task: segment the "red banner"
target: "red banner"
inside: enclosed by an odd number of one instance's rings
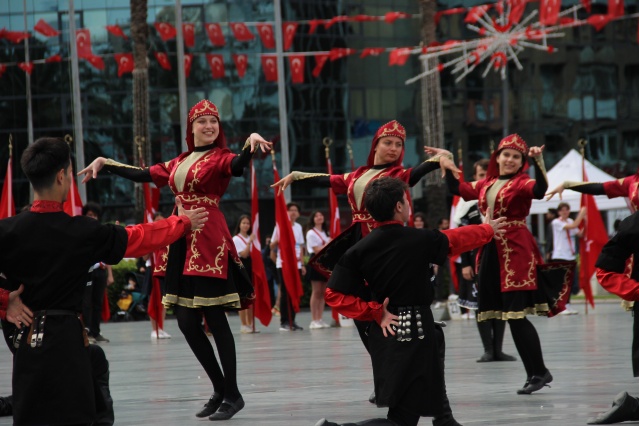
[[[104,61],[100,56],[91,54],[91,55],[85,58],[93,67],[99,70],[104,70],[105,66]]]
[[[230,27],[233,34],[235,38],[239,41],[243,42],[247,42],[252,40],[256,37],[250,31],[246,25],[246,24],[239,22],[230,23]]]
[[[540,4],[539,8],[540,16],[539,21],[541,25],[550,26],[556,24],[557,22],[561,6],[561,0],[540,0]]]
[[[473,23],[471,24],[477,23],[480,17],[481,17],[490,9],[491,5],[482,5],[478,6],[472,7],[466,16],[464,20],[465,23]]]
[[[407,13],[401,12],[389,12],[385,14],[385,18],[384,19],[386,23],[390,24],[394,23],[397,19],[403,19],[411,17],[411,15]]]
[[[162,68],[166,70],[171,70],[172,68],[167,54],[163,52],[154,52],[154,55],[156,59]]]
[[[187,79],[190,75],[193,56],[192,54],[185,54],[184,59],[184,63],[185,75]]]
[[[297,23],[293,22],[288,22],[283,24],[282,30],[283,40],[283,47],[286,52],[291,48],[293,41],[298,25]]]
[[[262,55],[261,60],[262,68],[267,82],[276,82],[278,75],[276,59],[275,55]]]
[[[11,217],[15,215],[15,207],[13,195],[12,190],[12,161],[11,156],[9,159],[4,181],[2,192],[0,199],[0,219]]]
[[[42,19],[40,19],[36,24],[34,27],[34,30],[47,37],[57,36],[61,33],[55,29],[50,25]]]
[[[514,24],[519,23],[525,11],[528,0],[509,0],[510,5],[511,7],[509,17],[509,23]]]
[[[75,175],[74,173],[71,183],[67,197],[63,204],[63,211],[72,216],[78,216],[82,214],[82,210],[83,204],[81,198],[79,194],[78,188],[76,182]]]
[[[356,53],[356,49],[346,48],[332,48],[330,51],[329,56],[331,61],[334,61],[353,54]]]
[[[33,62],[20,62],[19,64],[18,62],[18,67],[24,71],[28,74],[31,75],[34,66]]]
[[[45,59],[45,63],[53,63],[60,62],[62,61],[62,57],[58,54],[55,54]]]
[[[329,57],[329,55],[327,54],[317,54],[319,55],[315,55],[315,60],[316,64],[312,72],[313,77],[318,77],[325,64]]]
[[[378,56],[385,51],[385,48],[363,48],[359,58],[364,58],[368,56]]]
[[[248,56],[245,54],[234,54],[233,53],[232,58],[235,64],[239,78],[243,78],[245,75],[248,63]]]
[[[289,65],[291,73],[291,80],[293,84],[297,84],[304,83],[305,60],[305,56],[301,55],[288,56],[289,61]]]
[[[114,58],[118,65],[118,77],[120,77],[126,73],[132,73],[134,69],[134,59],[132,53],[125,53],[123,54],[114,54]]]
[[[261,40],[264,47],[268,49],[275,49],[275,40],[272,25],[268,24],[256,24],[256,27]]]
[[[184,42],[186,46],[191,48],[195,46],[195,24],[193,23],[185,23],[182,25],[183,31]]]
[[[608,15],[615,17],[623,16],[625,13],[624,0],[608,0]]]
[[[30,37],[30,35],[28,32],[8,31],[4,30],[3,37],[15,44],[17,44]]]
[[[223,78],[225,73],[225,69],[224,65],[223,56],[220,54],[206,54],[207,62],[210,67],[213,79]]]
[[[265,268],[262,257],[261,248],[261,242],[259,230],[259,196],[255,171],[253,161],[251,161],[251,226],[254,239],[251,245],[250,253],[252,266],[252,279],[255,293],[254,312],[255,317],[265,326],[268,326],[272,318],[270,293]]]
[[[79,58],[83,58],[87,59],[93,55],[92,50],[90,35],[90,31],[87,29],[81,29],[76,31],[76,37],[77,53]]]
[[[108,32],[115,36],[120,37],[124,39],[128,39],[128,38],[124,33],[121,27],[117,25],[107,25],[106,28]]]
[[[168,23],[164,22],[155,22],[154,26],[160,37],[165,42],[172,39],[176,37],[177,33],[175,27]]]
[[[389,66],[396,65],[401,66],[405,65],[407,61],[410,56],[410,48],[398,48],[394,49],[390,52],[389,59]]]
[[[214,46],[221,47],[225,45],[225,39],[221,29],[220,25],[215,23],[208,23],[205,25],[205,29],[209,38],[209,39]]]

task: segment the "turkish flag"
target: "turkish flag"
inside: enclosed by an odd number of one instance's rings
[[[27,32],[9,31],[5,31],[4,34],[4,38],[5,38],[15,44],[17,44],[24,40],[29,38],[30,34]]]
[[[58,54],[55,54],[45,59],[45,63],[49,63],[60,62],[62,61],[62,57]]]
[[[586,208],[585,225],[583,225],[584,232],[580,242],[579,250],[580,260],[580,269],[579,273],[580,281],[580,287],[584,292],[586,300],[594,307],[594,300],[590,284],[590,280],[595,270],[595,264],[600,253],[603,247],[608,241],[608,236],[599,211],[593,196],[588,194],[582,194],[581,202],[581,206]],[[588,178],[584,164],[582,164],[583,176],[583,182],[588,182]]]
[[[401,12],[387,12],[384,19],[386,23],[390,24],[394,23],[397,19],[403,19],[411,17],[411,15],[407,13]]]
[[[624,15],[625,13],[624,0],[608,0],[608,15],[612,16],[613,17],[619,17]]]
[[[458,255],[453,257],[449,257],[449,262],[450,274],[455,290],[458,291],[459,287],[459,280],[456,271],[457,264],[456,261],[460,256]],[[453,196],[449,218],[449,229],[455,229],[457,226],[453,219],[454,219],[457,207],[460,201],[461,197],[457,195]],[[463,169],[463,164],[460,158],[460,161],[458,167],[461,171],[459,179],[460,182],[464,182]]]
[[[465,23],[473,23],[471,24],[477,23],[480,18],[490,9],[491,5],[481,5],[479,6],[472,7],[466,16],[464,20]]]
[[[331,238],[335,239],[334,238],[341,233],[341,228],[339,207],[336,195],[332,189],[333,188],[329,188],[329,198],[330,220],[330,224],[329,229]],[[333,170],[331,161],[327,151],[327,172],[329,175],[333,175]],[[339,316],[338,311],[334,308],[332,308],[332,317],[339,325]]]
[[[170,61],[166,52],[154,52],[154,55],[156,59],[162,68],[166,70],[170,70],[172,69]]]
[[[3,186],[2,193],[0,199],[0,219],[11,217],[15,215],[15,207],[13,195],[12,180],[12,159],[13,158],[9,157],[8,163]]]
[[[107,288],[105,288],[103,299],[101,317],[102,322],[107,322],[109,321],[111,316],[110,307]]]
[[[283,38],[283,47],[286,52],[291,48],[298,25],[298,24],[294,22],[288,22],[283,24],[282,30]]]
[[[329,29],[330,27],[336,23],[343,22],[347,22],[349,19],[349,17],[344,15],[339,15],[341,16],[335,16],[329,20],[324,22],[324,25],[325,29]]]
[[[106,28],[108,32],[115,36],[120,37],[125,39],[129,39],[128,38],[124,33],[122,29],[119,25],[107,25]]]
[[[276,59],[275,55],[262,55],[261,60],[262,68],[267,82],[276,82],[278,75]]]
[[[581,0],[581,3],[588,13],[591,13],[591,1],[593,0]]]
[[[368,56],[378,56],[386,50],[385,48],[364,48],[360,54],[360,58],[364,58]]]
[[[248,61],[248,56],[245,54],[234,54],[233,53],[232,58],[235,64],[239,78],[243,78],[245,75],[247,67]]]
[[[549,26],[557,23],[558,17],[560,11],[561,5],[561,0],[540,0],[540,4],[539,9],[540,17],[539,21],[541,25]]]
[[[79,194],[78,188],[76,183],[75,174],[74,177],[71,181],[71,185],[68,193],[66,199],[63,204],[63,211],[67,213],[70,216],[78,216],[82,214],[82,210],[83,204]]]
[[[509,18],[509,23],[514,24],[519,23],[525,11],[528,0],[509,0],[510,6],[511,6]]]
[[[315,62],[316,64],[312,72],[313,77],[318,77],[325,64],[329,57],[329,54],[318,54],[316,55],[315,56]]]
[[[289,61],[289,65],[291,72],[291,80],[293,84],[297,84],[304,83],[305,60],[305,56],[301,55],[294,55],[288,57]]]
[[[378,21],[379,19],[375,16],[366,15],[360,14],[361,15],[357,15],[351,18],[352,21],[357,22],[365,22]]]
[[[125,53],[123,54],[114,54],[114,57],[118,65],[118,77],[120,77],[126,73],[131,73],[134,69],[134,59],[132,53]]]
[[[213,79],[218,79],[224,77],[225,71],[223,56],[220,54],[206,54],[207,62],[210,67]]]
[[[186,46],[191,48],[195,46],[195,24],[193,23],[184,23],[182,27],[183,27],[183,33],[184,41]]]
[[[42,19],[40,19],[36,24],[33,29],[38,32],[47,37],[57,36],[61,33],[55,29],[50,25]]]
[[[594,14],[587,17],[586,21],[591,25],[599,32],[610,22],[612,18],[610,15],[598,14]]]
[[[404,66],[410,56],[410,48],[399,48],[391,50],[389,57],[389,66],[396,65],[400,66]]]
[[[91,55],[85,58],[93,67],[99,70],[104,70],[105,66],[104,61],[101,56],[91,54]]]
[[[347,48],[332,48],[329,53],[330,60],[333,61],[337,60],[355,53],[355,49]]]
[[[17,66],[28,74],[31,75],[34,66],[33,62],[19,62]]]
[[[238,22],[230,23],[230,27],[236,40],[243,42],[247,42],[252,40],[255,38],[246,25],[246,24]]]
[[[7,65],[1,64],[0,65],[0,79],[4,73],[5,72],[7,67],[5,66]]]
[[[308,34],[314,34],[318,26],[322,24],[325,21],[321,19],[314,19],[309,21],[309,30]]]
[[[271,303],[267,277],[261,251],[261,241],[259,231],[259,197],[255,169],[251,159],[251,232],[255,236],[250,249],[250,254],[252,266],[252,280],[255,293],[254,314],[264,326],[268,326],[272,318]]]
[[[275,49],[275,41],[274,36],[273,29],[272,25],[268,24],[257,24],[256,27],[261,40],[264,47],[268,49]]]
[[[208,23],[204,26],[210,41],[213,45],[220,47],[225,45],[225,39],[220,25],[215,23]]]
[[[165,42],[172,39],[176,37],[177,33],[175,27],[168,23],[164,22],[154,22],[154,26],[160,37]]]
[[[279,235],[279,250],[282,261],[282,277],[292,305],[295,312],[299,312],[299,305],[300,299],[303,293],[300,276],[298,268],[298,261],[295,246],[296,244],[284,197],[284,193],[275,188],[275,210],[276,224]],[[280,177],[274,161],[273,164],[274,182],[278,182]]]
[[[146,182],[143,185],[143,192],[145,204],[144,216],[143,223],[153,223],[155,219],[155,215],[159,204],[159,189],[154,185],[150,183]],[[143,161],[140,162],[144,168]]]
[[[161,286],[159,279],[155,276],[153,276],[151,286],[152,284],[151,292],[149,296],[149,299],[147,312],[150,318],[154,320],[156,323],[158,330],[155,330],[156,334],[160,330],[162,330],[164,325]],[[153,265],[150,267],[153,268]]]
[[[184,65],[185,75],[187,79],[190,75],[193,56],[192,54],[185,54],[184,57]]]
[[[79,58],[83,58],[87,59],[93,55],[92,50],[90,35],[89,29],[80,29],[76,31],[76,37],[77,53]]]

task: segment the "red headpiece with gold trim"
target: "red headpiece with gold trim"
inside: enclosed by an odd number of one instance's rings
[[[393,120],[379,127],[379,128],[373,138],[371,147],[367,161],[368,166],[374,166],[375,150],[378,140],[383,137],[392,136],[399,137],[405,144],[406,133],[405,128],[397,120]],[[404,146],[400,155],[396,161],[391,165],[393,166],[402,165],[405,150]]]
[[[211,102],[205,99],[203,99],[191,108],[188,117],[186,136],[186,141],[189,152],[192,152],[195,147],[194,142],[194,137],[192,128],[192,124],[198,117],[205,116],[215,116],[218,120],[220,120],[218,108]],[[225,136],[220,121],[219,134],[215,142],[218,147],[223,148],[227,147]]]
[[[501,140],[497,148],[491,156],[486,178],[499,177],[499,166],[497,162],[497,157],[502,149],[512,149],[522,153],[523,167],[518,171],[527,171],[529,167],[527,157],[529,149],[525,141],[517,134],[512,134],[507,136]]]

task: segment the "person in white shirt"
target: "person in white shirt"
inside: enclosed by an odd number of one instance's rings
[[[308,279],[310,280],[312,290],[310,301],[310,307],[312,320],[309,327],[311,329],[315,329],[330,328],[330,325],[323,321],[322,316],[325,305],[324,295],[327,283],[327,279],[321,274],[311,267],[307,268]],[[310,217],[307,225],[306,242],[306,248],[308,253],[312,255],[317,253],[325,247],[331,240],[328,236],[325,230],[325,218],[322,212],[316,210]]]
[[[238,221],[233,239],[237,253],[249,276],[252,280],[252,262],[250,252],[254,236],[251,231],[250,217],[247,215],[241,215]],[[249,308],[239,311],[239,315],[241,323],[241,333],[259,333],[259,331],[255,330],[253,318],[254,318],[252,304]]]
[[[291,303],[282,274],[282,260],[280,250],[277,250],[276,265],[278,273],[278,278],[280,297],[280,331],[295,331],[304,329],[295,323],[295,312]],[[298,204],[294,203],[287,203],[287,209],[288,215],[291,222],[295,241],[295,249],[298,262],[298,268],[303,276],[307,273],[302,261],[304,254],[304,249],[305,241],[302,226],[296,222],[300,215],[300,209]],[[279,229],[276,224],[271,240],[271,250],[277,249],[279,245]]]
[[[578,229],[586,213],[585,207],[581,209],[577,217],[574,221],[569,217],[570,213],[570,204],[563,202],[557,206],[558,217],[554,219],[551,223],[553,234],[553,248],[551,258],[551,262],[576,262],[576,247],[574,237],[581,237],[583,232]],[[578,314],[576,310],[571,309],[570,304],[566,303],[566,309],[559,314],[566,315]],[[575,286],[573,285],[573,294]],[[570,301],[570,294],[568,301]]]

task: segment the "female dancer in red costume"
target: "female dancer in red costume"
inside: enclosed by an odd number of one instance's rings
[[[225,314],[226,309],[241,309],[252,302],[253,292],[250,280],[238,256],[224,217],[219,208],[220,199],[226,190],[232,176],[241,176],[258,146],[265,152],[273,146],[256,133],[251,134],[239,155],[233,154],[227,147],[217,107],[208,100],[202,100],[189,111],[186,139],[188,151],[169,161],[144,168],[133,167],[100,157],[79,173],[85,175],[83,183],[95,177],[101,169],[137,182],[154,182],[159,188],[168,185],[186,208],[204,207],[209,214],[209,222],[203,229],[191,232],[170,247],[166,275],[167,290],[162,302],[167,307],[174,307],[179,327],[192,350],[212,382],[214,393],[196,417],[210,416],[209,420],[228,420],[245,406],[237,385],[235,342]],[[212,345],[200,325],[202,312],[213,335],[222,367],[217,362]]]
[[[495,217],[507,217],[505,233],[483,247],[479,255],[478,288],[478,321],[497,319],[509,322],[514,343],[524,364],[527,376],[524,386],[518,390],[517,394],[529,394],[542,388],[553,380],[544,362],[540,340],[535,328],[525,315],[532,314],[552,316],[565,308],[565,302],[568,294],[571,274],[563,263],[544,265],[535,241],[525,222],[533,199],[542,199],[547,188],[547,180],[542,155],[543,147],[528,147],[523,139],[516,134],[505,137],[491,157],[486,178],[480,181],[460,182],[447,173],[447,182],[450,190],[467,201],[478,198],[480,211],[483,215],[491,207]],[[533,159],[537,178],[532,180],[526,172],[528,156]]]

